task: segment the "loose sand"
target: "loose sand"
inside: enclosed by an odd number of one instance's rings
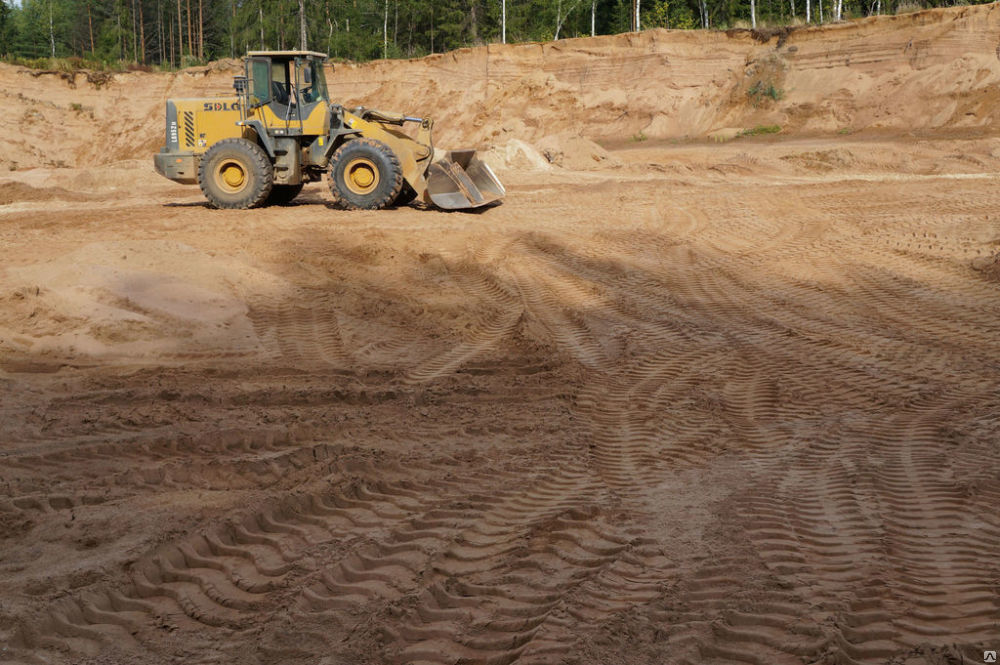
[[[100,86],[0,65],[0,600],[0,662],[122,665],[135,663],[352,665],[439,663],[938,665],[981,662],[984,648],[1000,648],[1000,180],[998,9],[992,5],[921,13],[772,36],[664,32],[468,50],[420,60],[337,67],[331,91],[348,102],[436,115],[442,146],[481,145],[510,190],[504,205],[474,215],[408,208],[354,213],[333,210],[325,186],[311,184],[293,205],[238,212],[208,210],[197,188],[177,186],[152,174],[150,155],[162,142],[164,98],[227,93],[232,63],[174,74],[126,74]],[[781,134],[712,142],[719,130],[781,124]],[[782,90],[778,100],[750,93],[758,81]]]

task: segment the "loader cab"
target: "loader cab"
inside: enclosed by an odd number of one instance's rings
[[[314,116],[324,114],[329,101],[323,66],[326,56],[320,53],[305,51],[259,51],[249,53],[245,61],[245,73],[248,85],[248,111],[259,117],[269,129],[282,126],[282,133],[312,133],[311,125],[316,124]]]

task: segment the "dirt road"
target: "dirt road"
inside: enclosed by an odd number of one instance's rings
[[[417,61],[341,68],[330,88],[359,98],[400,94],[388,80],[436,80],[420,103],[434,107],[444,139],[484,141],[510,193],[504,205],[474,215],[408,208],[352,213],[331,209],[325,186],[310,185],[293,205],[241,212],[209,210],[198,192],[157,178],[147,154],[161,143],[163,97],[226,91],[229,65],[177,74],[126,74],[100,86],[0,65],[3,100],[24,112],[0,114],[0,269],[0,663],[318,665],[461,663],[617,665],[834,664],[938,665],[977,662],[1000,642],[1000,140],[995,131],[995,5],[890,18],[772,37],[664,32],[463,52]],[[476,84],[485,101],[446,121],[450,101],[485,61],[494,77]],[[781,134],[710,141],[765,122],[782,124]],[[609,84],[643,61],[646,75],[616,90]],[[766,101],[749,92],[766,79],[785,91]]]
[[[318,186],[295,205],[240,213],[205,209],[197,193],[150,177],[117,198],[34,188],[0,209],[3,254],[2,401],[2,659],[18,662],[352,663],[485,662],[550,663],[920,663],[973,662],[998,638],[1000,337],[997,250],[997,139],[778,139],[705,144],[629,146],[611,153],[619,165],[601,170],[508,172],[509,201],[482,214],[449,214],[410,208],[374,213],[335,212]]]

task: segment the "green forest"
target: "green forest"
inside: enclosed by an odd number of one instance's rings
[[[0,58],[27,64],[44,59],[67,59],[88,66],[130,65],[144,67],[175,68],[242,54],[245,50],[307,48],[329,53],[332,58],[359,61],[381,58],[412,57],[485,43],[539,41],[653,28],[696,29],[760,28],[794,24],[817,23],[955,4],[936,0],[18,0],[0,0]]]

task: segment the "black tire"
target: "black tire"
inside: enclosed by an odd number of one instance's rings
[[[199,166],[198,180],[203,193],[213,207],[227,209],[245,209],[259,206],[266,201],[273,188],[273,167],[267,155],[261,147],[243,138],[223,139],[215,144],[204,154]]]
[[[284,205],[289,203],[297,197],[302,190],[304,185],[302,183],[295,185],[273,185],[272,189],[264,204],[266,205]]]
[[[407,205],[417,198],[417,192],[404,180],[403,187],[393,203],[393,206],[399,207]]]
[[[404,181],[400,164],[395,154],[386,144],[371,138],[350,139],[334,153],[330,160],[329,185],[335,204],[346,209],[362,209],[377,210],[391,205],[399,195]]]

